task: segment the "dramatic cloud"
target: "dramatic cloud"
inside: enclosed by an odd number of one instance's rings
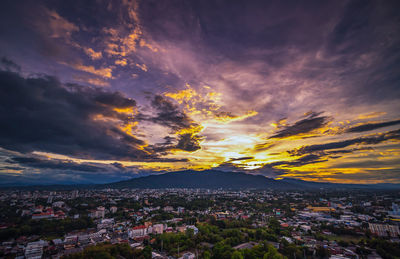
[[[328,150],[344,148],[350,146],[359,144],[364,145],[374,145],[390,140],[400,140],[400,130],[396,130],[387,132],[370,136],[356,138],[340,141],[323,144],[319,144],[306,146],[301,147],[291,151],[289,153],[296,156],[310,153]]]
[[[2,57],[0,60],[0,69],[7,71],[13,71],[17,72],[21,70],[21,67],[15,63],[11,60],[7,59],[6,57]]]
[[[361,125],[350,127],[352,128],[347,129],[347,132],[360,132],[369,131],[381,128],[386,127],[392,126],[400,124],[400,120],[393,120],[395,121],[390,121],[379,123],[366,123]]]
[[[286,125],[282,127],[282,129],[272,136],[269,138],[285,138],[287,137],[299,135],[312,132],[313,130],[318,129],[326,125],[328,121],[329,118],[325,116],[320,116],[320,113],[316,113],[312,112],[312,113],[308,114],[306,118],[296,122],[292,125]]]
[[[14,72],[0,71],[0,120],[8,123],[0,128],[0,146],[6,149],[24,152],[43,151],[85,158],[134,160],[149,158],[149,155],[140,148],[145,142],[124,131],[118,126],[131,123],[134,119],[130,114],[119,113],[117,109],[136,109],[135,101],[118,92],[107,92],[101,89],[76,85],[63,85],[55,77],[39,77],[25,78]]]
[[[174,131],[178,131],[183,129],[190,128],[192,125],[195,126],[195,123],[183,112],[179,109],[177,105],[173,104],[173,103],[162,96],[156,95],[152,101],[152,105],[157,111],[157,116],[150,119],[154,122],[163,125],[169,128]]]
[[[0,10],[0,117],[0,180],[8,183],[18,181],[37,182],[42,178],[64,181],[69,183],[118,180],[141,172],[152,173],[189,169],[200,170],[213,168],[259,174],[271,177],[291,177],[310,180],[347,182],[400,181],[399,165],[400,148],[398,127],[400,123],[400,66],[399,1],[309,1],[305,3],[280,1],[145,1],[139,0],[103,1],[82,1],[72,4],[67,1],[4,1]],[[31,157],[41,161],[24,161]]]
[[[70,161],[56,160],[46,159],[48,160],[32,157],[14,157],[7,161],[9,163],[14,163],[29,167],[43,169],[48,169],[71,170],[76,171],[97,172],[105,169],[104,167],[100,167],[88,164],[80,164]]]

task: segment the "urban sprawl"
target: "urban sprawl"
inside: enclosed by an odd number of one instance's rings
[[[399,237],[400,213],[400,196],[398,191],[333,190],[303,191],[236,190],[176,189],[115,189],[89,190],[55,191],[9,190],[0,192],[0,258],[24,258],[29,259],[52,258],[182,258],[186,259],[203,258],[227,259],[234,258],[263,258],[267,259],[290,258],[331,258],[335,259],[350,258],[357,259],[400,258],[400,241]]]

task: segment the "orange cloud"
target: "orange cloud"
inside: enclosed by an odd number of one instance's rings
[[[101,68],[97,69],[93,66],[86,66],[82,64],[74,64],[76,65],[72,65],[72,67],[78,70],[93,74],[104,78],[113,78],[112,73],[112,69],[110,68]]]
[[[258,112],[251,110],[247,111],[242,115],[235,115],[229,112],[221,111],[222,107],[220,103],[221,93],[213,92],[209,86],[203,87],[205,92],[198,91],[192,87],[188,84],[186,84],[186,88],[182,90],[175,92],[168,92],[164,93],[164,95],[174,100],[183,106],[183,110],[188,114],[195,117],[200,117],[199,120],[213,120],[220,123],[230,123],[230,122],[243,120],[250,117],[256,116]]]
[[[136,64],[136,68],[137,67],[146,72],[148,71],[148,67],[144,64],[140,65],[141,64]]]
[[[116,60],[115,63],[116,65],[125,66],[127,65],[127,59],[119,59],[121,60]]]
[[[103,79],[93,77],[79,76],[75,76],[74,79],[78,81],[87,83],[98,86],[108,86],[110,85],[107,81],[101,80]]]
[[[79,27],[60,16],[56,11],[52,10],[50,10],[46,8],[44,11],[48,18],[47,24],[45,25],[49,31],[51,37],[56,38],[70,38],[71,34],[74,32],[79,31]]]
[[[385,112],[371,112],[373,113],[368,113],[362,114],[357,117],[357,119],[369,119],[378,117],[388,114]]]
[[[102,53],[101,51],[99,52],[94,51],[92,48],[83,48],[84,52],[93,60],[97,60],[102,58]]]

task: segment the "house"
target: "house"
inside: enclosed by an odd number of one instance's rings
[[[188,252],[182,255],[184,256],[180,257],[178,258],[180,259],[195,259],[195,254],[190,252]]]
[[[171,206],[167,206],[162,209],[166,212],[171,212],[175,209]]]
[[[147,227],[143,225],[139,226],[134,227],[128,231],[128,234],[130,238],[143,237],[147,235]]]
[[[98,207],[96,208],[98,209],[91,211],[91,214],[90,212],[89,217],[94,218],[104,218],[105,214],[105,208],[102,206]]]
[[[256,245],[258,245],[258,243],[251,241],[249,242],[240,244],[232,248],[236,250],[246,249],[250,249]]]
[[[116,213],[117,211],[117,207],[113,206],[110,208],[110,212],[112,213]]]
[[[55,202],[51,205],[54,207],[56,207],[61,208],[65,206],[65,203],[62,201],[58,201],[56,202]]]
[[[43,254],[43,248],[44,246],[48,246],[48,244],[46,241],[40,240],[39,241],[28,243],[25,249],[25,258],[28,259],[41,259]]]
[[[75,247],[77,243],[78,239],[79,238],[75,235],[71,236],[66,236],[64,240],[64,249],[66,250],[75,248]]]
[[[162,234],[164,230],[164,225],[162,224],[157,224],[153,226],[152,231],[153,234]]]
[[[194,235],[197,235],[199,231],[197,227],[193,225],[189,225],[188,224],[187,229],[193,229]]]
[[[45,212],[36,213],[32,215],[32,219],[45,219],[54,217],[54,213],[52,209],[48,209],[48,210],[43,211]]]
[[[387,236],[396,237],[400,235],[399,225],[398,227],[397,225],[381,224],[369,223],[369,228],[372,233],[379,236]]]

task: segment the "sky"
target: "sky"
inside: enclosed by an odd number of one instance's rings
[[[400,183],[400,24],[399,1],[222,1],[188,1],[126,0],[116,1],[6,0],[1,3],[0,20],[0,185],[72,183],[104,183],[171,171],[211,169],[262,175],[277,179],[289,177],[311,181],[346,183]]]

